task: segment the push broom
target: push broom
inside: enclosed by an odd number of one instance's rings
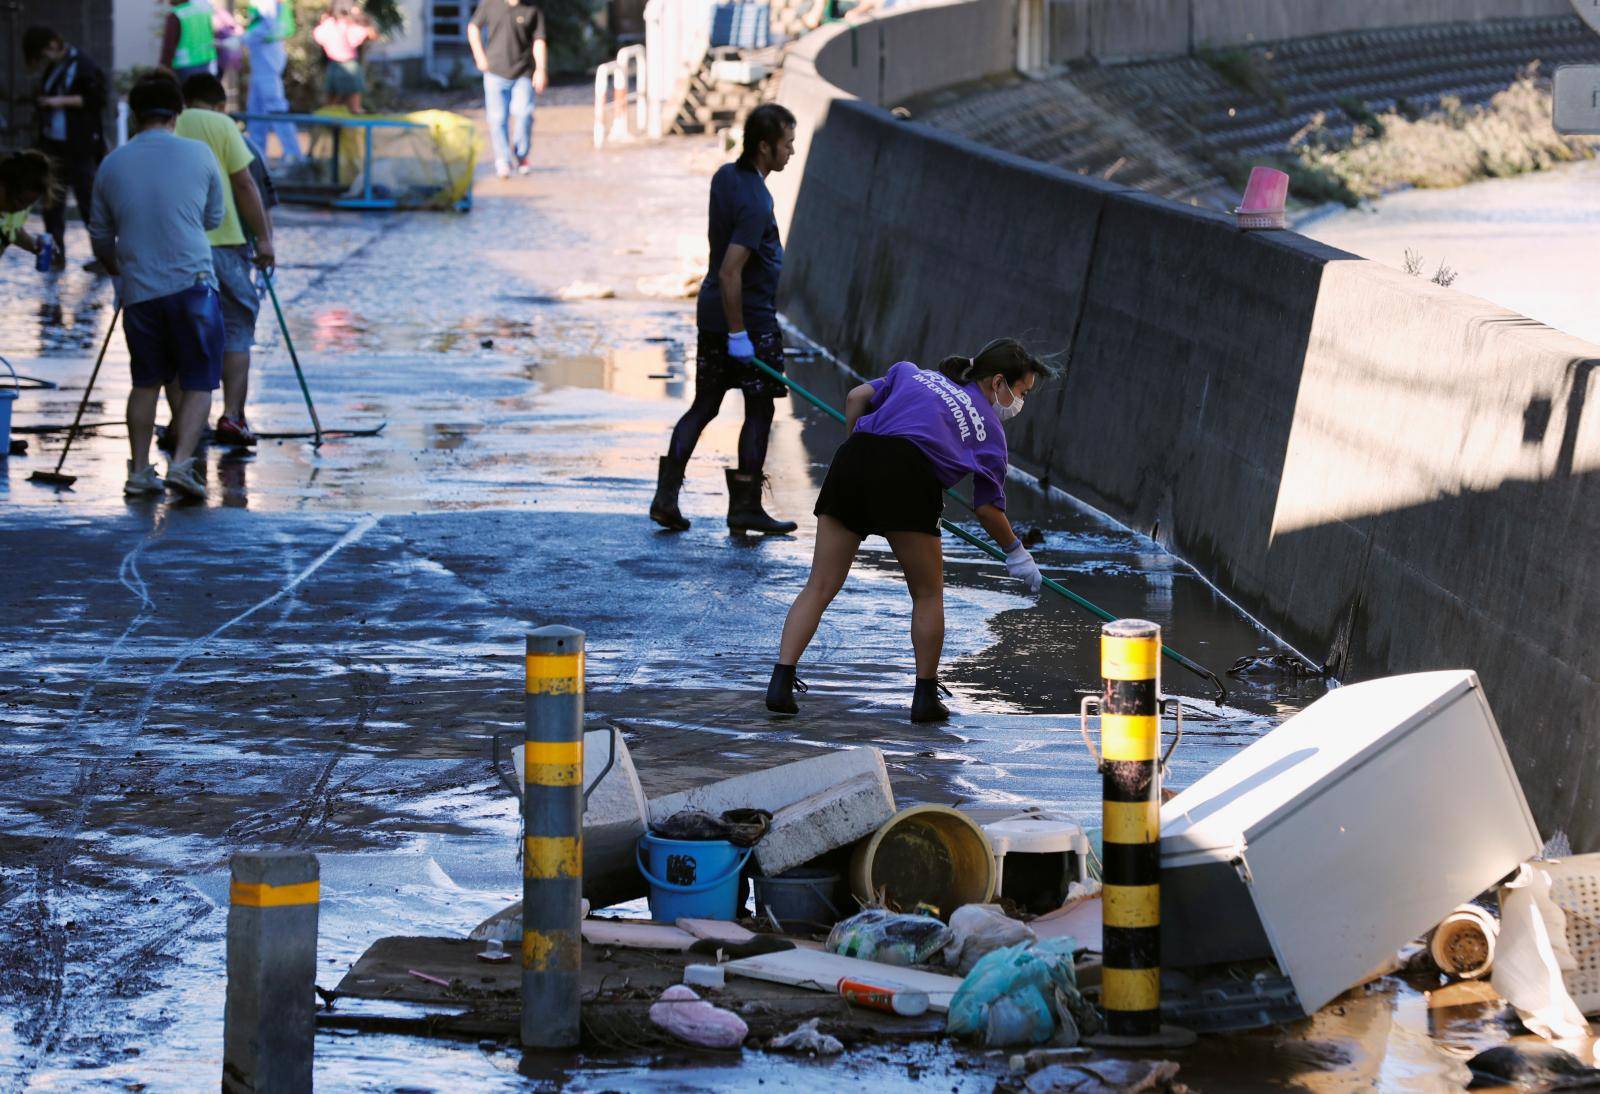
[[[78,434],[81,421],[89,400],[119,317],[121,309],[119,304],[115,309],[83,396],[80,402],[65,445],[54,471],[35,471],[29,477],[30,482],[58,488],[68,488],[76,481],[77,476],[62,473],[62,469],[74,439]]]

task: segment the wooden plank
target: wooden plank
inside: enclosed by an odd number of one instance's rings
[[[585,942],[598,946],[616,946],[636,949],[670,951],[687,951],[697,939],[694,935],[673,925],[648,921],[591,918],[582,920],[581,934]]]
[[[699,939],[734,945],[746,943],[757,937],[755,933],[733,922],[729,921],[689,918],[681,918],[676,921],[676,926]]]
[[[725,963],[723,967],[728,974],[832,993],[841,979],[848,978],[879,985],[893,984],[925,992],[929,996],[930,1011],[946,1012],[953,996],[963,982],[960,978],[817,951],[796,949],[791,951],[757,956]]]

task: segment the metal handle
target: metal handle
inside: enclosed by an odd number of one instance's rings
[[[1101,706],[1101,699],[1097,696],[1085,695],[1080,704],[1080,732],[1086,747],[1094,761],[1097,772],[1104,770],[1103,760],[1094,745],[1088,726],[1091,707],[1098,711]],[[1173,708],[1175,719],[1175,732],[1173,740],[1160,760],[1160,769],[1164,775],[1171,756],[1182,739],[1183,733],[1182,726],[1183,710],[1181,702],[1177,697],[1166,697],[1159,701],[1158,710],[1164,712],[1169,705]]]
[[[1097,771],[1104,771],[1103,763],[1100,755],[1095,747],[1089,731],[1088,724],[1089,710],[1092,705],[1097,711],[1101,706],[1101,700],[1098,696],[1086,695],[1082,700],[1080,706],[1080,731],[1084,742],[1094,762]]]
[[[521,729],[500,732],[492,735],[492,765],[498,778],[506,788],[518,802],[520,812],[522,804],[523,788],[518,786],[506,773],[500,762],[500,743],[501,737],[513,734],[520,738],[525,737],[525,731]]]
[[[619,728],[608,720],[607,726],[608,734],[608,760],[592,784],[583,791],[584,804],[586,809],[590,796],[603,780],[615,764],[616,756],[616,744]]]
[[[1182,726],[1183,710],[1181,702],[1177,697],[1166,697],[1160,700],[1158,709],[1164,712],[1169,704],[1174,708],[1175,720],[1175,734],[1172,742],[1162,756],[1160,762],[1161,773],[1165,775],[1169,759],[1182,739],[1183,733]]]
[[[500,762],[501,738],[513,734],[522,737],[525,731],[520,730],[510,730],[492,735],[492,765],[502,784],[518,800],[519,812],[522,806],[524,789],[516,784],[507,774]],[[608,760],[593,782],[583,792],[584,803],[586,808],[591,795],[615,765],[616,759],[616,741],[620,730],[615,725],[608,723]]]

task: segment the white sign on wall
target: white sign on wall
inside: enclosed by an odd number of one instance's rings
[[[1553,84],[1553,124],[1558,133],[1573,135],[1600,135],[1600,65],[1566,65],[1555,69]]]

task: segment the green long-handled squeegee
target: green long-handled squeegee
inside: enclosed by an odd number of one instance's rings
[[[758,359],[752,359],[752,363],[764,373],[779,381],[842,424],[846,422],[845,415],[778,370]],[[1185,669],[1208,681],[1216,688],[1218,702],[1226,697],[1227,690],[1221,679],[1214,673],[1164,644],[1161,649],[1164,656]],[[1112,622],[1118,618],[1051,578],[1043,577],[1043,586],[1106,622]],[[940,524],[945,530],[998,560],[1004,561],[1006,556],[998,547],[982,539],[951,521],[941,518]],[[977,513],[972,503],[952,489],[945,492],[969,512]]]

